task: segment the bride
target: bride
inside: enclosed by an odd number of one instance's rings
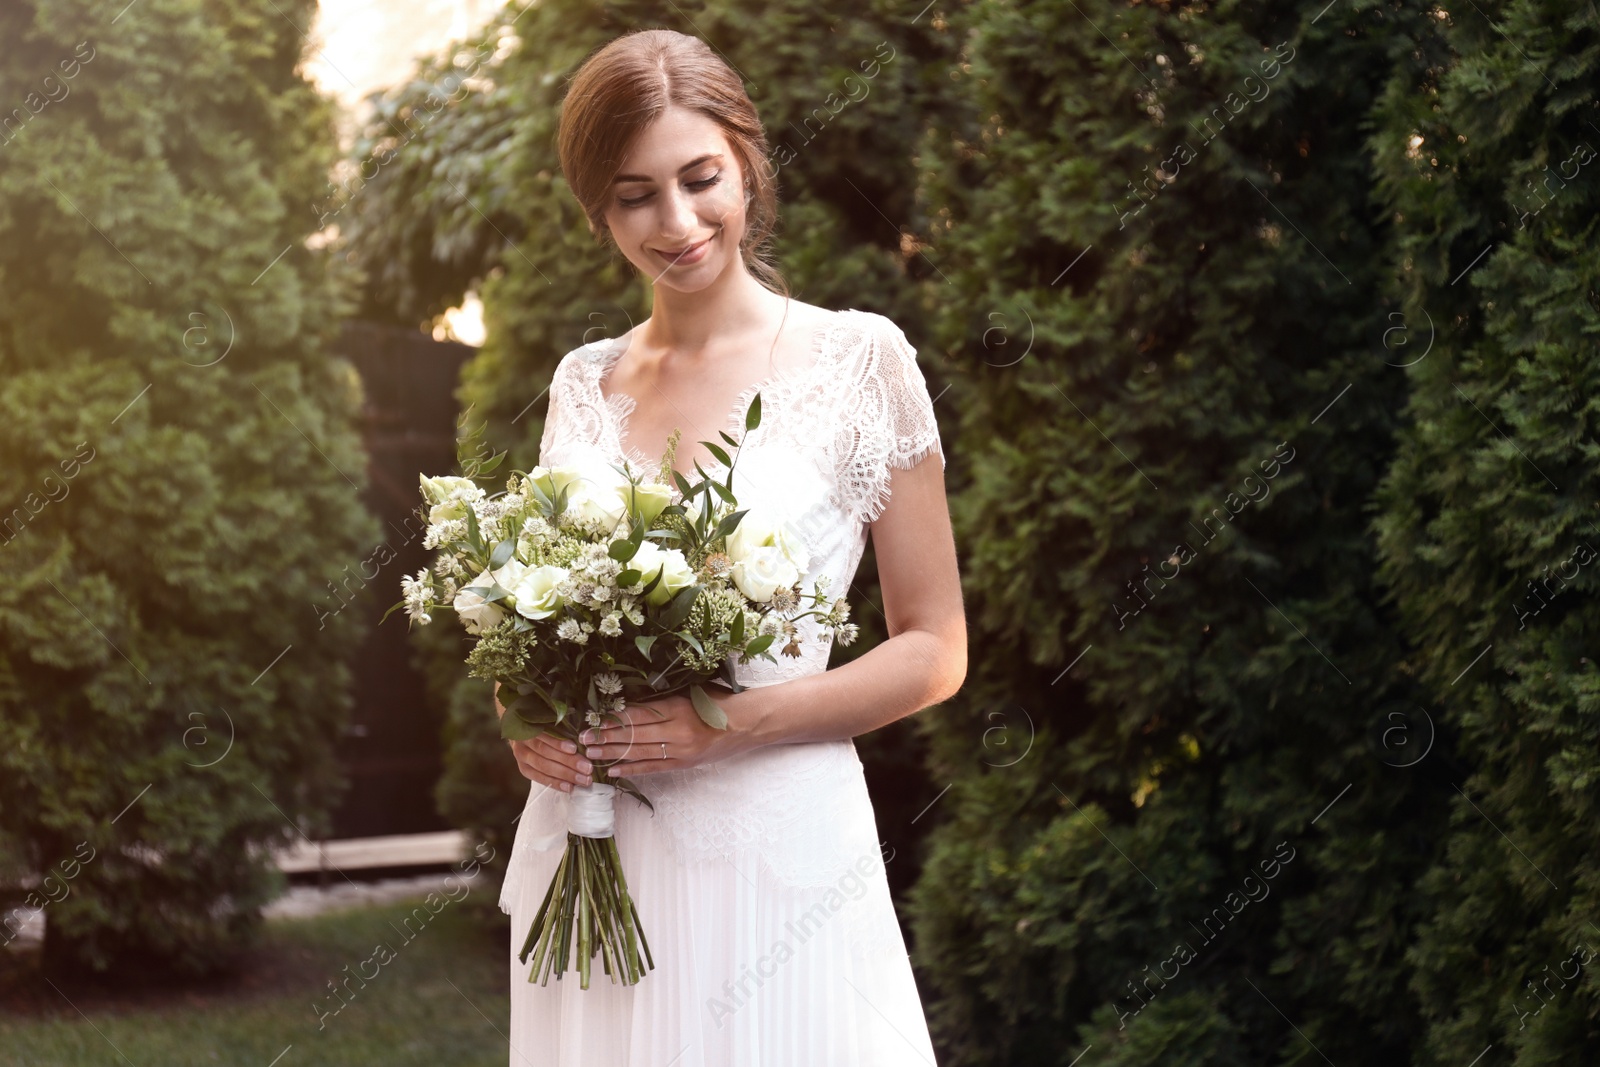
[[[830,595],[875,612],[850,586],[870,531],[876,549],[888,641],[849,663],[828,671],[829,643],[806,617],[772,647],[788,651],[736,667],[742,691],[715,690],[730,722],[725,732],[706,727],[683,695],[625,708],[622,725],[591,731],[579,746],[546,737],[509,743],[530,786],[500,904],[512,916],[510,1065],[529,1067],[910,1067],[935,1063],[925,1017],[890,897],[872,807],[852,738],[952,697],[966,676],[966,632],[943,476],[943,454],[926,385],[904,333],[882,314],[826,310],[789,299],[785,282],[759,252],[776,223],[775,185],[762,126],[738,76],[700,39],[661,29],[620,36],[586,60],[570,83],[558,132],[562,171],[597,236],[612,243],[651,283],[652,315],[622,336],[594,341],[564,355],[553,377],[539,463],[545,467],[627,463],[655,471],[674,428],[684,431],[674,463],[692,482],[697,461],[713,477],[727,474],[699,442],[726,430],[741,443],[733,478],[739,505],[781,517],[805,561],[801,587],[826,576]],[[618,795],[615,842],[657,966],[631,987],[600,975],[587,991],[572,977],[535,984],[517,954],[561,854],[571,789],[591,783],[595,760],[620,760],[611,771],[637,783],[656,811]],[[761,424],[745,435],[744,412],[759,391]]]

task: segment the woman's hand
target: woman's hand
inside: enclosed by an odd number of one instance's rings
[[[706,692],[729,713],[730,727],[724,731],[707,726],[695,710],[688,693],[657,697],[626,705],[616,722],[594,729],[585,729],[579,736],[584,745],[581,755],[595,761],[620,760],[605,772],[612,777],[634,777],[657,772],[683,769],[730,756],[751,746],[738,725],[740,717],[734,712],[737,705],[755,695],[756,690],[747,689],[737,694],[714,685],[706,685]]]
[[[590,760],[577,753],[577,746],[572,742],[556,738],[545,732],[529,740],[512,740],[509,745],[524,778],[570,793],[575,785],[587,786],[593,782],[593,767]],[[502,718],[506,710],[497,699],[498,683],[495,688],[495,703],[497,712]]]

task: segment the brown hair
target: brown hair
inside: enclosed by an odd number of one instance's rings
[[[767,168],[768,144],[762,124],[740,78],[702,39],[667,29],[645,29],[624,34],[591,53],[572,77],[563,104],[558,133],[558,153],[563,176],[587,216],[590,232],[615,245],[604,216],[612,181],[635,140],[669,105],[697,112],[717,122],[739,159],[750,193],[740,248],[747,270],[768,289],[789,296],[788,283],[768,257],[777,218],[776,178]]]

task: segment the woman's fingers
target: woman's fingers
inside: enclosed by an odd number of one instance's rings
[[[541,735],[530,741],[513,741],[512,746],[522,773],[531,780],[570,792],[574,785],[587,785],[592,783],[593,762],[575,751],[566,751],[577,746],[547,735]]]

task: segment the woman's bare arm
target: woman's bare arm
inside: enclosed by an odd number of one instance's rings
[[[731,728],[743,735],[743,747],[849,738],[874,730],[953,696],[964,682],[967,666],[967,636],[957,560],[940,459],[933,454],[910,469],[891,468],[890,503],[871,526],[889,639],[864,655],[828,671],[723,697]],[[848,597],[851,590],[838,589],[833,594]]]

